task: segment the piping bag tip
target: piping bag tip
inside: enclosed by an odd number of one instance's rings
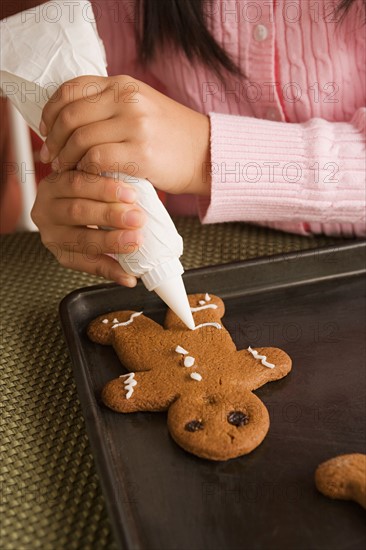
[[[180,276],[173,277],[165,281],[153,290],[182,321],[190,330],[194,330],[195,325],[182,277]]]

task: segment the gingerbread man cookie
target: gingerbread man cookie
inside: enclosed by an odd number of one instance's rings
[[[128,311],[119,311],[98,317],[88,326],[88,336],[96,343],[113,346],[122,364],[129,372],[109,382],[102,391],[103,402],[114,411],[125,413],[139,411],[168,411],[168,428],[174,440],[186,450],[201,457],[216,460],[225,460],[251,452],[262,442],[269,428],[269,416],[266,407],[253,391],[270,381],[281,379],[291,371],[291,358],[283,351],[276,348],[250,348],[238,351],[230,335],[221,322],[225,310],[223,301],[215,295],[195,294],[188,297],[196,326],[195,330],[189,330],[171,310],[167,311],[164,328],[140,312]]]
[[[337,456],[319,465],[315,473],[315,481],[317,489],[326,496],[334,499],[353,500],[357,502],[366,509],[366,454],[355,453]]]

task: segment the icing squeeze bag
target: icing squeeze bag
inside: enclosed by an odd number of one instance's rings
[[[97,33],[97,29],[91,4],[85,0],[74,2],[61,0],[46,3],[31,9],[26,10],[0,22],[0,44],[1,60],[0,83],[2,91],[13,103],[33,130],[39,135],[39,126],[44,105],[61,84],[78,76],[87,75],[107,76],[105,54],[103,44]],[[154,290],[190,329],[194,329],[194,322],[181,275],[184,270],[179,258],[183,251],[183,242],[166,210],[152,185],[146,180],[127,176],[129,182],[136,189],[138,197],[137,204],[147,213],[147,221],[143,229],[143,243],[137,252],[129,255],[117,254],[117,259],[126,272],[140,278],[148,290]],[[122,173],[106,173],[107,176],[126,178]]]

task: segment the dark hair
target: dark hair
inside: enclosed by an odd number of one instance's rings
[[[335,10],[336,16],[340,16],[339,22],[340,21],[342,21],[345,17],[356,0],[340,0],[340,2]],[[365,17],[366,7],[366,0],[363,0],[364,14]]]
[[[181,49],[189,60],[197,59],[202,62],[222,79],[224,71],[241,76],[246,76],[210,33],[206,25],[206,17],[210,17],[209,13],[204,13],[204,5],[208,0],[136,0],[136,35],[139,60],[145,65],[152,60],[159,46],[163,47],[167,43]],[[335,12],[340,21],[344,18],[356,0],[340,0]],[[363,0],[365,11],[366,9],[366,0]]]
[[[181,48],[189,60],[196,58],[203,62],[217,74],[221,74],[223,68],[234,74],[240,74],[240,70],[207,29],[204,10],[204,2],[200,0],[136,0],[137,6],[137,15],[136,20],[138,25],[137,32],[139,58],[145,64],[153,59],[158,46],[163,46],[168,43],[177,48]]]

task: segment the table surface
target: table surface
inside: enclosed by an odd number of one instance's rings
[[[2,519],[0,545],[3,550],[42,549],[85,549],[116,548],[88,441],[73,376],[71,363],[61,330],[58,314],[59,303],[66,294],[78,288],[100,283],[101,279],[62,268],[55,259],[42,245],[38,233],[17,233],[1,237],[1,375],[0,379],[2,410],[1,448],[3,460],[0,476],[1,487],[0,512]],[[237,223],[202,226],[195,218],[181,218],[174,220],[185,244],[183,263],[186,269],[320,247],[341,242],[327,237],[307,238],[245,224]]]

